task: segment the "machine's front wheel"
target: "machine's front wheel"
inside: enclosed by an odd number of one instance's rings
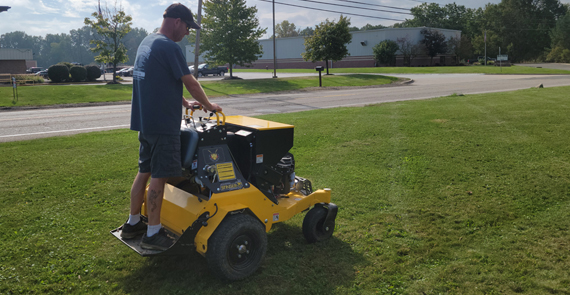
[[[302,227],[304,236],[307,241],[311,243],[322,241],[327,239],[331,237],[334,231],[335,223],[334,219],[327,224],[324,224],[327,216],[328,210],[321,206],[316,206],[308,212],[304,218]]]
[[[220,224],[209,240],[206,256],[209,266],[213,273],[220,277],[230,280],[240,280],[254,273],[259,267],[265,255],[267,247],[267,237],[265,232],[265,228],[258,220],[251,216],[244,214],[230,215]]]

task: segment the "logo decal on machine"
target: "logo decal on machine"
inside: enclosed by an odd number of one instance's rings
[[[208,149],[210,161],[211,160],[215,162],[219,160],[219,156],[217,152],[218,151],[217,149],[213,151],[209,150]]]

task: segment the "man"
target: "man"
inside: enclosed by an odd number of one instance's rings
[[[173,240],[166,234],[160,223],[160,215],[165,183],[169,177],[181,176],[180,130],[182,106],[189,108],[197,104],[210,111],[219,111],[223,109],[216,104],[211,103],[200,85],[190,73],[180,47],[175,42],[181,41],[189,32],[190,28],[200,29],[199,25],[194,22],[191,11],[183,5],[179,3],[170,5],[163,14],[163,21],[158,33],[147,36],[141,43],[138,49],[133,74],[133,87],[131,121],[131,129],[139,132],[140,147],[139,152],[139,171],[133,183],[131,193],[130,215],[128,220],[123,226],[121,236],[126,240],[144,233],[141,244],[143,249],[166,250],[173,244]],[[147,196],[148,227],[140,219],[140,211],[149,177],[150,181]],[[189,92],[198,102],[189,102],[183,96],[183,84]]]

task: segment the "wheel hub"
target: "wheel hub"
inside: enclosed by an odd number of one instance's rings
[[[243,254],[247,252],[247,247],[244,245],[239,245],[237,246],[238,252],[239,254]]]
[[[229,256],[230,260],[235,264],[246,263],[250,254],[253,249],[250,237],[246,235],[242,235],[234,240],[233,245],[230,249]]]

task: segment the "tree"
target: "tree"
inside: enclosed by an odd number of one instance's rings
[[[429,29],[423,29],[419,32],[425,37],[419,42],[424,45],[427,53],[431,58],[430,63],[431,66],[433,63],[433,57],[439,54],[447,52],[447,44],[445,36],[441,33],[435,30]]]
[[[127,33],[123,39],[123,43],[127,49],[128,62],[134,64],[136,58],[136,54],[139,46],[143,39],[148,36],[148,32],[142,28],[134,28],[129,32]]]
[[[430,27],[461,30],[463,35],[471,37],[481,31],[481,23],[483,10],[466,8],[465,6],[454,3],[443,6],[440,6],[436,3],[425,3],[412,8],[411,12],[414,17],[415,18],[407,20],[400,26],[407,27]]]
[[[90,49],[94,52],[99,52],[99,55],[94,57],[96,61],[106,63],[113,63],[113,81],[109,83],[116,84],[116,68],[118,64],[128,61],[127,50],[126,46],[122,43],[122,39],[131,31],[132,20],[131,16],[125,14],[121,7],[117,8],[116,5],[112,11],[106,7],[102,13],[93,12],[92,16],[96,20],[90,20],[89,18],[85,18],[84,23],[89,26],[97,32],[101,38],[92,40],[90,41],[97,47]]]
[[[257,60],[262,53],[262,49],[257,40],[267,31],[259,27],[259,21],[256,15],[257,11],[257,7],[247,7],[245,0],[211,0],[204,2],[204,10],[205,16],[202,20],[201,45],[201,50],[205,52],[206,59],[214,61],[215,63],[222,64],[228,63],[230,71],[230,78],[233,78],[233,64],[243,66]]]
[[[294,23],[290,23],[286,20],[285,20],[279,24],[276,25],[275,30],[276,38],[280,38],[293,37],[299,36],[300,32],[300,30],[296,29],[296,27]]]
[[[567,49],[570,49],[570,12],[557,20],[556,25],[550,32],[551,44],[551,48],[556,48],[554,47],[560,46]]]
[[[22,31],[15,31],[8,33],[2,34],[0,37],[0,48],[27,49],[32,49],[33,54],[35,59],[40,67],[47,67],[52,64],[44,63],[44,56],[42,56],[43,48],[50,46],[46,43],[44,38],[36,36],[31,36]]]
[[[562,63],[566,63],[570,62],[570,49],[563,48],[562,46],[556,46],[556,47],[552,49],[546,58],[546,61],[551,62]]]
[[[401,54],[403,55],[403,60],[404,66],[410,66],[413,59],[417,56],[424,53],[425,47],[421,44],[413,44],[407,35],[401,38],[397,38],[396,42]]]
[[[376,25],[372,25],[367,23],[367,24],[360,28],[361,31],[372,30],[381,29],[386,28],[386,27],[380,24]]]
[[[98,38],[95,31],[91,27],[87,26],[84,26],[81,28],[70,31],[71,50],[72,61],[80,63],[86,65],[93,62],[95,54],[91,49],[94,46],[89,42],[93,39]]]
[[[349,31],[350,21],[349,19],[341,15],[338,23],[332,22],[327,19],[325,22],[322,22],[315,27],[314,35],[305,38],[305,51],[302,55],[304,60],[319,61],[325,61],[327,72],[329,75],[328,60],[336,61],[340,60],[349,55],[348,50],[346,45],[351,42],[352,36]]]
[[[398,45],[395,41],[389,40],[384,40],[373,47],[373,52],[375,60],[379,63],[391,66],[395,64],[396,52],[399,50]]]
[[[308,27],[304,29],[299,32],[299,35],[302,36],[312,36],[314,33],[314,29],[312,27]]]
[[[561,18],[567,12],[567,8],[561,4],[559,0],[536,0],[532,1],[510,0],[504,0],[498,4],[488,4],[485,9],[484,16],[485,21],[481,28],[496,33],[499,37],[499,47],[511,49],[507,52],[510,59],[515,62],[527,60],[534,60],[544,55],[544,47],[551,45],[550,30],[556,26],[556,20]]]
[[[456,37],[452,37],[447,41],[447,45],[448,53],[452,54],[456,56],[456,63],[461,60],[467,58],[471,57],[473,54],[473,48],[470,38],[462,35],[461,37],[457,36]]]

